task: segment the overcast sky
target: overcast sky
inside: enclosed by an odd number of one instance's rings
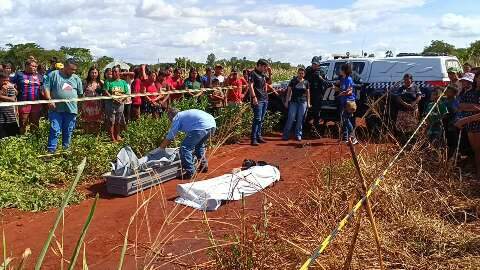
[[[300,64],[308,63],[313,55],[329,55],[335,53],[360,53],[362,49],[383,56],[386,50],[397,52],[418,52],[433,39],[441,39],[460,47],[480,38],[480,5],[478,0],[287,0],[276,1],[250,0],[245,1],[233,0],[202,1],[192,0],[168,1],[158,0],[0,0],[0,44],[12,43],[35,42],[46,48],[58,48],[64,46],[89,48],[95,56],[109,55],[121,60],[137,63],[169,62],[179,55],[198,61],[205,61],[207,54],[213,52],[219,58],[244,57],[255,59],[260,57]]]

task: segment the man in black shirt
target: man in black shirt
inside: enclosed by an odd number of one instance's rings
[[[267,143],[262,137],[262,127],[263,123],[266,113],[268,105],[268,101],[267,84],[271,84],[271,70],[267,61],[263,59],[261,59],[257,62],[255,70],[251,72],[249,79],[249,93],[251,97],[251,100],[254,117],[253,116],[251,139],[251,145],[257,146],[261,143]],[[268,76],[264,74],[268,72]]]
[[[321,73],[320,64],[321,58],[316,56],[312,60],[312,65],[306,69],[306,73],[305,78],[310,84],[310,98],[312,107],[310,113],[309,112],[307,123],[313,119],[313,126],[310,127],[313,136],[320,137],[320,116],[321,104],[323,96],[327,88],[333,86],[323,78],[324,74]]]

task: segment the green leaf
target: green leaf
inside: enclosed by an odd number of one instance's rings
[[[79,166],[78,166],[77,170],[77,174],[74,181],[65,195],[64,199],[60,208],[53,226],[49,233],[48,237],[46,241],[38,258],[37,262],[35,266],[35,270],[40,270],[49,247],[55,231],[64,213],[64,210],[77,185],[86,165],[86,159],[85,157]]]

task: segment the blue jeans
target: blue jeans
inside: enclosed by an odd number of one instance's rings
[[[268,101],[266,100],[262,100],[264,101],[258,101],[258,104],[252,106],[254,116],[253,118],[252,125],[251,140],[255,142],[262,137],[262,129],[263,123],[267,110],[268,105]]]
[[[62,134],[62,145],[64,149],[67,149],[70,145],[73,132],[75,128],[76,122],[76,114],[65,112],[60,112],[50,111],[49,114],[50,126],[50,130],[48,140],[48,147],[47,145],[48,152],[52,153],[56,151],[59,135]]]
[[[355,117],[353,113],[349,113],[345,111],[343,111],[341,115],[342,123],[342,138],[345,142],[346,141],[351,137],[354,137],[354,131],[356,123],[355,121]]]
[[[304,119],[307,108],[307,103],[305,102],[292,101],[289,103],[288,110],[288,116],[287,121],[284,128],[283,135],[283,139],[288,139],[290,134],[290,131],[292,127],[294,121],[296,122],[295,129],[295,134],[296,138],[301,138],[302,136],[302,131]]]
[[[208,167],[208,162],[205,155],[205,142],[215,133],[215,127],[207,130],[194,130],[187,133],[185,138],[182,143],[180,149],[180,153],[182,165],[183,170],[192,175],[196,172],[195,167],[193,153],[199,162],[200,160],[200,166],[204,168]]]

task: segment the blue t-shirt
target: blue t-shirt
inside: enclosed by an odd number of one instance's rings
[[[348,77],[340,79],[340,94],[349,90],[349,88],[352,88],[352,94],[348,96],[338,96],[339,104],[340,105],[340,109],[342,109],[346,106],[347,102],[356,100],[356,97],[355,92],[353,88],[354,86],[353,80],[349,75]]]
[[[214,79],[213,77],[209,77],[205,75],[201,77],[201,82],[203,86],[203,87],[210,88],[212,84],[213,79]]]
[[[214,117],[208,113],[201,110],[193,109],[180,112],[173,118],[172,122],[172,126],[167,134],[166,139],[173,141],[176,135],[179,131],[187,133],[194,130],[204,130],[214,128],[216,128],[216,123]]]
[[[356,97],[354,89],[353,90],[354,84],[353,80],[349,75],[348,77],[340,79],[340,90],[341,92],[345,92],[349,90],[349,88],[352,88],[352,94],[349,96],[344,96],[345,100],[348,101],[355,101],[356,99]]]

